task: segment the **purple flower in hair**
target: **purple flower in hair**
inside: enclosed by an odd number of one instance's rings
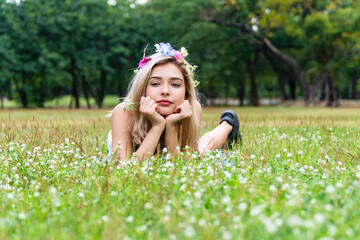
[[[156,53],[157,52],[163,55],[170,55],[175,57],[176,56],[175,52],[175,48],[174,50],[169,43],[161,43],[159,44],[155,44],[156,49]]]

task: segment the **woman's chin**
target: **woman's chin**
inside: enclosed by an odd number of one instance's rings
[[[173,109],[162,109],[160,108],[158,112],[159,114],[163,116],[167,116],[173,113]]]

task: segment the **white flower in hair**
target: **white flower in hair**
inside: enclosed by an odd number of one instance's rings
[[[154,45],[156,49],[156,52],[159,53],[161,52],[160,43],[159,45],[158,43]]]
[[[185,47],[181,47],[180,51],[183,56],[186,57],[188,56],[188,52]]]

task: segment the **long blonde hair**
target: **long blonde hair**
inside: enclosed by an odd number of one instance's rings
[[[149,78],[154,67],[170,63],[175,64],[181,71],[184,77],[186,92],[185,96],[192,107],[193,112],[192,117],[182,120],[179,129],[179,138],[181,145],[180,147],[183,148],[187,145],[197,147],[197,143],[199,138],[200,126],[199,111],[201,111],[196,102],[198,99],[197,95],[198,95],[194,85],[194,80],[192,71],[188,68],[189,64],[184,60],[176,60],[172,55],[162,55],[157,53],[150,56],[151,60],[147,62],[145,66],[136,73],[132,79],[129,85],[126,97],[124,99],[125,104],[133,104],[135,110],[133,115],[132,128],[132,140],[133,144],[140,145],[151,128],[151,123],[144,115],[139,112],[140,106],[140,100],[143,95],[144,97]]]

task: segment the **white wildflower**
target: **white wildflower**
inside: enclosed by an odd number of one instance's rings
[[[231,198],[228,196],[224,196],[221,200],[222,204],[227,205],[229,205],[231,202]]]
[[[325,190],[327,192],[325,193],[331,194],[335,192],[335,187],[331,185],[328,185]]]
[[[101,220],[105,222],[109,222],[110,220],[108,216],[105,215],[101,217]]]
[[[21,212],[18,214],[18,218],[21,219],[25,219],[26,218],[26,214],[23,212]]]
[[[273,185],[270,185],[269,189],[271,190],[269,191],[273,191],[273,192],[277,190],[277,187]]]
[[[131,223],[134,221],[134,217],[130,215],[126,218],[126,222]]]
[[[192,225],[187,226],[184,230],[184,235],[189,238],[190,238],[194,237],[195,233],[195,231]]]
[[[317,213],[314,215],[314,219],[317,223],[321,224],[325,222],[326,218],[323,214],[319,213]]]

